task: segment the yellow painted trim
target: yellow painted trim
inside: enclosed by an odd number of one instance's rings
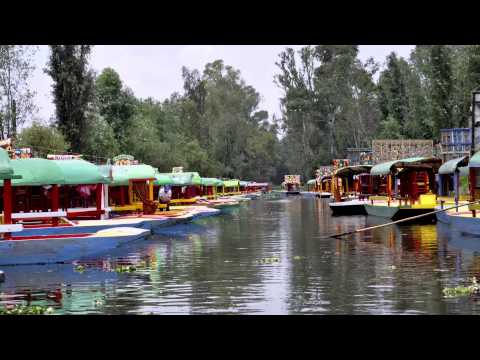
[[[153,181],[150,180],[149,183],[149,200],[153,201],[154,196],[153,195],[154,185]]]

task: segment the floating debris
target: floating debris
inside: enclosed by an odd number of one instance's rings
[[[51,307],[35,306],[31,306],[17,305],[10,308],[2,309],[0,309],[0,315],[40,315],[49,314],[53,313],[53,308]]]
[[[444,296],[447,298],[476,295],[480,294],[480,286],[477,282],[476,278],[475,277],[471,279],[472,283],[473,284],[467,287],[463,286],[460,286],[452,288],[444,288],[443,291]]]
[[[296,260],[300,260],[304,258],[305,257],[300,256],[296,255],[298,256],[294,256],[293,259]]]
[[[393,270],[397,269],[396,268],[395,264],[394,266],[393,264],[390,268]]]
[[[270,264],[277,263],[281,260],[277,257],[274,257],[270,258],[265,258],[258,260],[257,259],[257,263],[262,264]]]
[[[76,265],[74,269],[77,272],[82,273],[87,269],[82,265]]]
[[[116,267],[114,271],[118,273],[133,272],[134,272],[138,269],[135,266],[131,265],[122,265],[117,267]]]

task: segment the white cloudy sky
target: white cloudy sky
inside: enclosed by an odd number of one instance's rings
[[[182,92],[181,66],[202,70],[206,63],[219,59],[223,59],[225,63],[239,69],[247,84],[252,85],[262,96],[260,107],[272,113],[279,114],[279,100],[282,91],[273,83],[273,77],[277,70],[275,63],[279,53],[286,47],[282,45],[229,45],[218,45],[138,46],[97,45],[93,47],[90,62],[91,66],[98,72],[107,67],[112,67],[118,72],[125,85],[131,88],[137,97],[145,98],[150,97],[162,100],[170,96],[174,91]],[[43,72],[49,53],[48,46],[40,46],[36,58],[36,68],[32,81],[32,86],[36,92],[36,103],[39,108],[38,118],[47,120],[53,115],[54,109],[52,102],[50,77]],[[377,61],[383,63],[387,55],[392,51],[403,57],[408,57],[414,45],[360,45],[359,57],[363,60],[373,56]]]

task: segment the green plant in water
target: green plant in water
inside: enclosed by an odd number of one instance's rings
[[[77,272],[82,273],[85,271],[85,267],[81,265],[76,265],[74,270]]]
[[[134,272],[138,269],[134,266],[130,265],[123,265],[125,266],[120,266],[116,268],[115,269],[116,272],[121,273],[130,272]]]
[[[464,286],[460,286],[452,288],[444,288],[443,291],[444,296],[448,298],[463,296],[477,295],[480,294],[480,284],[478,284],[476,279],[474,276],[471,280],[472,284],[471,285],[466,287]]]
[[[8,309],[0,309],[0,315],[44,315],[53,313],[53,308],[51,307],[37,306],[31,306],[17,305],[12,308]]]
[[[277,263],[281,260],[277,257],[274,257],[270,258],[265,258],[258,260],[257,259],[257,263],[262,264],[270,264]]]

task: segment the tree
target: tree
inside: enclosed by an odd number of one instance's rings
[[[450,128],[455,126],[452,116],[452,105],[451,101],[453,89],[451,62],[449,51],[446,45],[432,45],[430,51],[431,73],[431,91],[430,95],[431,99],[431,117],[434,128],[434,137],[439,138],[440,136],[440,129],[445,128]]]
[[[69,148],[69,144],[65,140],[62,134],[53,126],[45,125],[38,121],[33,121],[32,125],[22,130],[19,135],[17,145],[19,147],[31,147],[35,156],[40,157],[46,157],[47,154],[56,153],[64,153]]]
[[[387,58],[386,69],[381,72],[379,79],[379,83],[378,87],[379,91],[379,104],[382,115],[382,121],[389,122],[396,121],[399,125],[394,127],[400,130],[400,138],[404,135],[408,114],[408,100],[406,88],[407,79],[407,75],[404,71],[409,69],[407,62],[402,58],[397,58],[396,54],[393,51]]]
[[[2,139],[11,137],[15,139],[17,135],[17,128],[23,125],[28,117],[34,115],[36,111],[36,107],[33,102],[33,98],[35,94],[29,87],[29,81],[35,68],[33,65],[33,58],[37,49],[35,46],[16,45],[0,45],[0,136]]]
[[[117,142],[123,147],[126,136],[136,109],[137,101],[132,91],[128,88],[124,88],[122,82],[118,73],[111,68],[105,68],[100,75],[96,78],[95,85],[96,101],[97,99],[100,114],[113,130]]]
[[[94,76],[93,71],[88,69],[88,59],[91,49],[91,45],[50,45],[51,53],[45,72],[50,75],[53,81],[53,96],[56,109],[56,123],[58,127],[70,144],[72,151],[81,153],[84,149],[87,127],[87,112],[89,104],[93,101],[94,91]]]

